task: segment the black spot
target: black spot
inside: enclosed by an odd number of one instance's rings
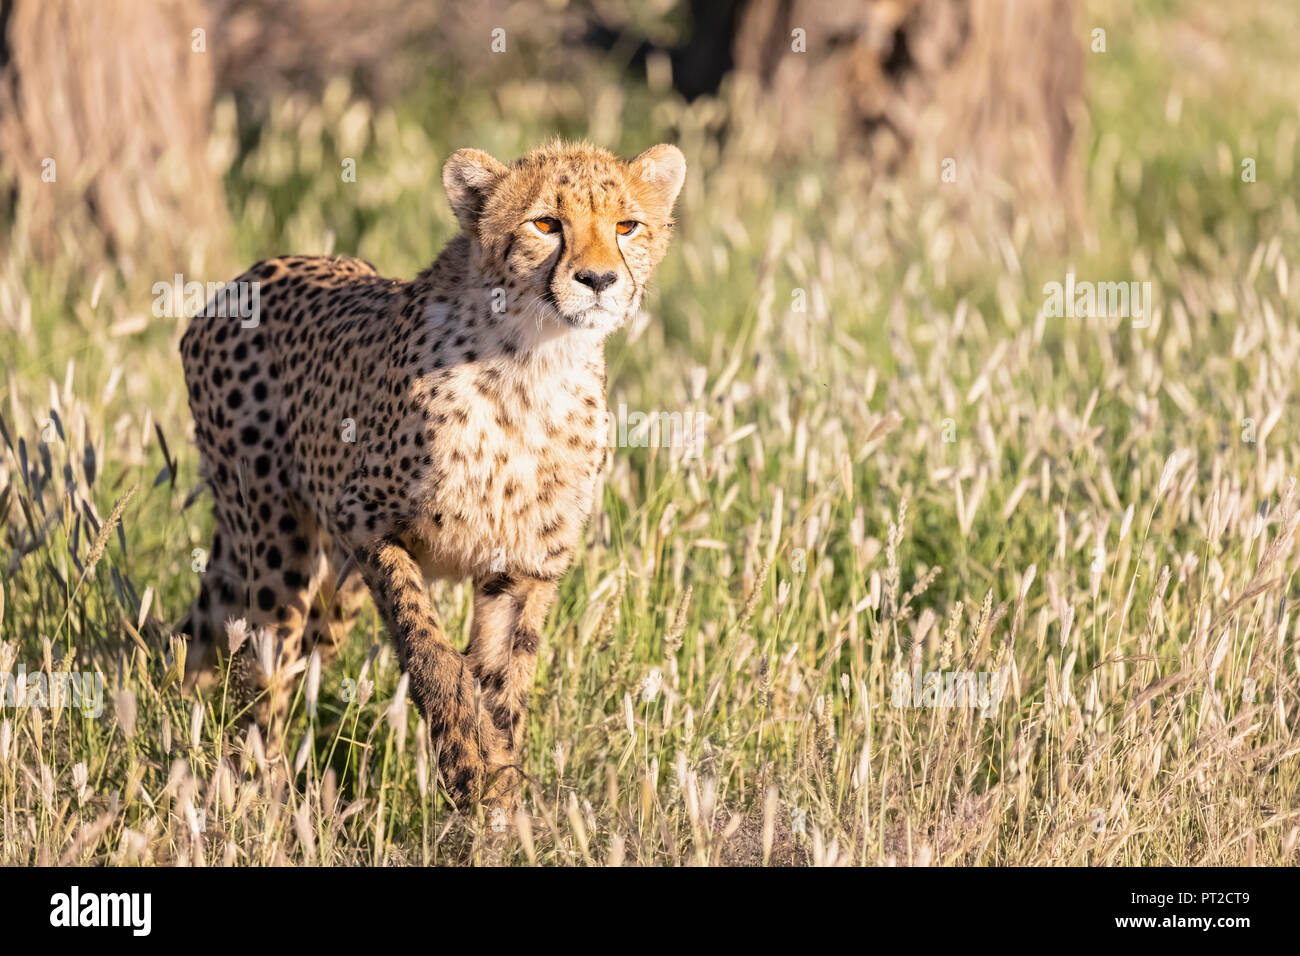
[[[455,775],[452,789],[455,793],[460,794],[468,795],[470,791],[470,781],[471,777],[469,769],[463,769]]]
[[[463,758],[464,750],[458,741],[452,740],[448,740],[443,745],[441,758],[446,765],[455,765]]]
[[[498,574],[486,580],[482,586],[482,593],[486,596],[496,596],[508,591],[513,582],[509,575],[505,574]]]
[[[257,598],[259,607],[264,611],[270,611],[275,605],[276,598],[272,589],[264,586],[258,592]]]
[[[519,626],[514,630],[512,646],[513,651],[520,653],[535,654],[540,642],[539,634],[529,628]]]

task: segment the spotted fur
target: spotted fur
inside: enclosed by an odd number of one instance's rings
[[[182,339],[181,350],[203,473],[213,493],[216,531],[200,591],[182,628],[193,637],[192,661],[211,666],[230,618],[271,629],[288,659],[317,647],[327,657],[343,643],[368,592],[388,626],[415,700],[437,742],[441,774],[454,799],[513,802],[528,697],[545,616],[588,517],[606,442],[604,338],[637,310],[650,273],[666,251],[685,163],[675,146],[656,146],[629,163],[591,145],[555,143],[505,165],[479,150],[460,150],[447,161],[442,181],[461,230],[430,267],[410,281],[381,278],[369,264],[347,257],[288,257],[259,262],[236,281],[259,284],[258,324],[196,316]],[[433,577],[472,578],[476,588],[471,639],[463,654],[438,626],[427,588]],[[233,681],[265,721],[283,708],[286,688],[271,687],[249,644],[232,661]]]

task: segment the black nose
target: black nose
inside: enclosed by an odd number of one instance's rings
[[[574,278],[579,282],[589,287],[598,293],[610,286],[616,281],[617,275],[615,271],[596,272],[588,268],[575,273]]]

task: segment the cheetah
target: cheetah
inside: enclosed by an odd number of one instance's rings
[[[666,254],[686,162],[678,147],[661,143],[628,162],[590,144],[554,142],[505,165],[479,149],[460,149],[446,161],[441,180],[460,230],[431,265],[410,281],[381,277],[372,265],[351,257],[294,256],[261,261],[234,281],[257,285],[255,321],[196,316],[180,344],[202,475],[212,492],[215,528],[206,569],[187,618],[177,627],[191,638],[187,682],[212,672],[230,620],[271,635],[283,660],[337,653],[369,595],[385,623],[417,706],[434,740],[443,784],[456,805],[517,806],[521,739],[544,619],[582,535],[606,452],[605,338],[636,313],[652,271]],[[473,580],[471,639],[462,653],[440,628],[428,591],[437,578]],[[282,707],[250,641],[230,654],[230,685],[258,703],[259,723]]]

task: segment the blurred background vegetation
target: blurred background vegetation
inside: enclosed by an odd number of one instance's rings
[[[848,4],[801,0],[776,0],[457,2],[285,0],[188,0],[24,3],[7,0],[1,8],[6,210],[44,257],[60,247],[96,246],[133,269],[161,251],[175,261],[231,253],[224,228],[268,172],[282,188],[259,231],[288,229],[294,207],[339,155],[364,152],[375,138],[396,127],[411,150],[416,128],[438,149],[469,139],[505,153],[518,152],[540,135],[582,136],[625,150],[652,136],[672,138],[687,121],[718,151],[744,131],[728,103],[741,102],[763,114],[766,161],[869,159],[873,175],[893,176],[948,155],[961,162],[964,181],[987,173],[986,191],[1045,197],[1076,213],[1075,142],[1083,114],[1083,52],[1073,0],[977,4],[964,0],[882,0]],[[276,121],[299,123],[308,156],[262,159],[258,150]],[[354,246],[378,197],[368,196],[336,239]],[[63,165],[60,190],[40,190],[46,157]],[[393,189],[420,188],[415,169]]]

